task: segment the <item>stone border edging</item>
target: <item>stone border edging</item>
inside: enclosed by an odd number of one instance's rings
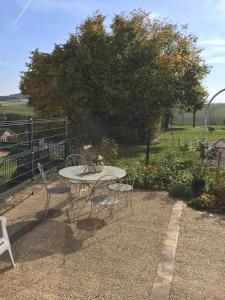
[[[174,265],[179,234],[180,223],[181,221],[182,211],[185,204],[181,201],[177,201],[174,205],[172,211],[172,215],[171,215],[166,236],[158,267],[156,278],[153,286],[152,295],[152,300],[169,300],[171,281],[172,283]]]

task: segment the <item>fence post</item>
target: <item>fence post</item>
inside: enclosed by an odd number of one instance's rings
[[[34,163],[34,159],[33,142],[33,118],[29,117],[28,122],[28,126],[29,142],[29,146],[31,153],[31,178],[34,179],[35,172]]]
[[[66,127],[65,125],[65,142],[64,155],[65,160],[68,155],[68,118],[66,115],[65,120],[66,125],[65,123]]]
[[[216,178],[216,183],[219,184],[220,170],[221,166],[222,154],[219,150],[218,155],[217,163]]]

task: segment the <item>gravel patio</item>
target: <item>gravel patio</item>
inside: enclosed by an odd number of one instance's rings
[[[160,261],[161,256],[173,207],[176,201],[168,197],[167,193],[159,192],[136,190],[133,195],[134,213],[121,202],[118,208],[117,220],[108,220],[105,212],[100,216],[107,222],[100,222],[97,230],[93,236],[92,230],[93,221],[90,217],[88,204],[79,221],[75,217],[76,211],[72,210],[62,197],[58,196],[51,202],[53,206],[47,222],[40,222],[41,211],[44,205],[45,192],[40,185],[31,188],[35,193],[23,201],[19,201],[23,193],[28,194],[30,187],[17,194],[16,206],[4,213],[8,221],[8,230],[12,244],[12,249],[16,263],[16,268],[12,270],[7,254],[0,256],[0,274],[1,288],[0,299],[116,299],[152,299],[152,291]],[[224,217],[198,212],[184,206],[181,220],[179,237],[169,297],[168,299],[224,299],[225,291],[225,263],[224,254],[225,242],[224,238],[225,222]]]
[[[44,204],[44,191],[40,190],[6,213],[9,235],[13,237],[12,249],[16,263],[16,269],[10,269],[7,253],[1,256],[0,261],[1,299],[143,299],[149,299],[156,274],[158,263],[174,201],[168,198],[166,193],[160,193],[144,191],[135,191],[133,195],[135,214],[122,203],[118,210],[117,220],[99,224],[98,230],[92,235],[92,221],[85,212],[78,222],[68,223],[68,217],[69,205],[64,205],[60,197],[51,203],[56,205],[55,214],[44,223],[40,224],[25,234],[22,229],[37,221],[37,217]]]

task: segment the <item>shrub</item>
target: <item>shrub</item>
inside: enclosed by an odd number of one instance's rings
[[[204,193],[200,196],[195,198],[191,198],[189,202],[188,200],[188,205],[191,207],[201,210],[206,210],[210,208],[215,202],[215,198],[214,195]]]
[[[98,146],[99,151],[104,158],[106,162],[107,162],[113,165],[115,164],[118,154],[118,146],[113,139],[111,139],[104,137],[106,138],[101,139],[101,140]]]
[[[189,183],[177,182],[172,187],[170,191],[170,194],[172,197],[179,198],[186,200],[190,199],[192,195],[191,190],[190,184]]]
[[[188,200],[188,205],[193,208],[201,210],[207,210],[209,207],[208,203],[198,198],[191,198],[189,202]]]
[[[213,194],[215,195],[217,202],[221,204],[221,203],[225,203],[225,170],[218,171],[215,178],[211,178],[210,177],[211,181],[209,185],[209,191]]]
[[[136,181],[136,186],[156,190],[170,190],[173,185],[178,182],[185,182],[189,183],[191,180],[191,173],[187,169],[186,162],[177,156],[176,153],[171,153],[167,155],[164,161],[160,163],[154,164],[156,163],[151,163],[146,167],[142,161],[138,169]],[[126,170],[129,170],[132,166],[136,160],[121,160],[116,163]],[[185,193],[185,198],[189,196],[189,192],[187,188],[184,193]]]
[[[185,144],[181,144],[179,148],[180,151],[184,153],[189,152],[191,149],[191,147],[189,143],[183,143]]]

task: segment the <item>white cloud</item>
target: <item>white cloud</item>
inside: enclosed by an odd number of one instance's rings
[[[207,58],[206,57],[206,62],[209,64],[225,64],[225,54],[223,55],[213,57]]]
[[[217,38],[211,38],[199,41],[199,44],[203,46],[204,49],[202,53],[205,59],[208,64],[225,64],[225,38],[215,37]]]
[[[216,0],[214,3],[216,12],[220,15],[225,16],[225,0]]]
[[[0,66],[6,67],[10,67],[14,65],[13,64],[6,61],[4,61],[0,60]]]
[[[202,40],[199,41],[199,43],[203,45],[218,46],[225,46],[225,38],[218,38],[217,36],[217,38]]]
[[[218,56],[219,55],[225,54],[225,45],[220,47],[219,46],[215,46],[207,47],[203,50],[203,55],[206,57]]]

